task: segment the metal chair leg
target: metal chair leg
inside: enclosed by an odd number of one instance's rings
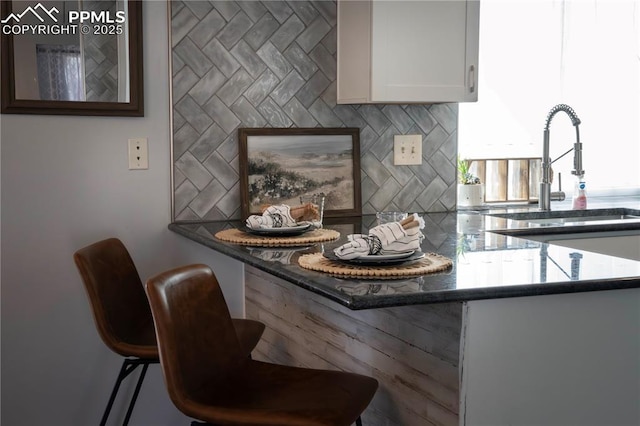
[[[126,358],[123,362],[115,384],[100,422],[100,426],[105,426],[122,381],[139,366],[142,365],[143,369],[139,378],[127,411],[124,422],[125,426],[127,425],[132,412],[145,375],[149,364],[156,363],[160,361],[150,360],[130,359]]]
[[[125,418],[123,422],[123,426],[127,426],[133,410],[136,401],[143,381],[150,362],[145,362],[142,364],[142,370],[137,382],[132,398],[129,404],[128,410],[127,410]]]

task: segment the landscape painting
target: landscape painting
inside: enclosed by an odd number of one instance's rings
[[[323,194],[325,198],[324,217],[349,216],[361,215],[360,191],[359,128],[327,128],[247,129],[239,129],[241,202],[243,219],[252,214],[259,214],[264,206],[275,204],[287,204],[292,206],[300,204],[300,197],[306,195]]]

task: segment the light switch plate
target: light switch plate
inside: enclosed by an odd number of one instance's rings
[[[422,164],[422,137],[421,133],[416,135],[394,135],[394,165],[418,165]]]
[[[128,149],[129,169],[132,170],[149,169],[148,156],[148,142],[147,138],[133,138],[128,140]]]

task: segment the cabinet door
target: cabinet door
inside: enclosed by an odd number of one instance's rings
[[[374,1],[372,5],[372,34],[371,101],[376,102],[420,102],[477,101],[476,77],[477,73],[479,16],[479,1],[468,1],[450,0],[446,1]]]
[[[426,1],[395,0],[357,1],[338,0],[338,103],[416,103],[476,101],[479,22],[479,0],[464,1],[456,0]]]
[[[370,103],[371,74],[371,1],[364,1],[338,0],[337,9],[337,103],[353,104]]]

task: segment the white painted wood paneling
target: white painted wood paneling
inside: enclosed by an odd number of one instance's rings
[[[458,360],[461,323],[461,303],[455,303],[353,311],[324,298],[251,267],[246,266],[246,317],[263,321],[268,327],[254,354],[254,358],[291,365],[319,368],[338,369],[373,376],[380,382],[380,388],[363,417],[365,425],[458,425],[459,387]]]

